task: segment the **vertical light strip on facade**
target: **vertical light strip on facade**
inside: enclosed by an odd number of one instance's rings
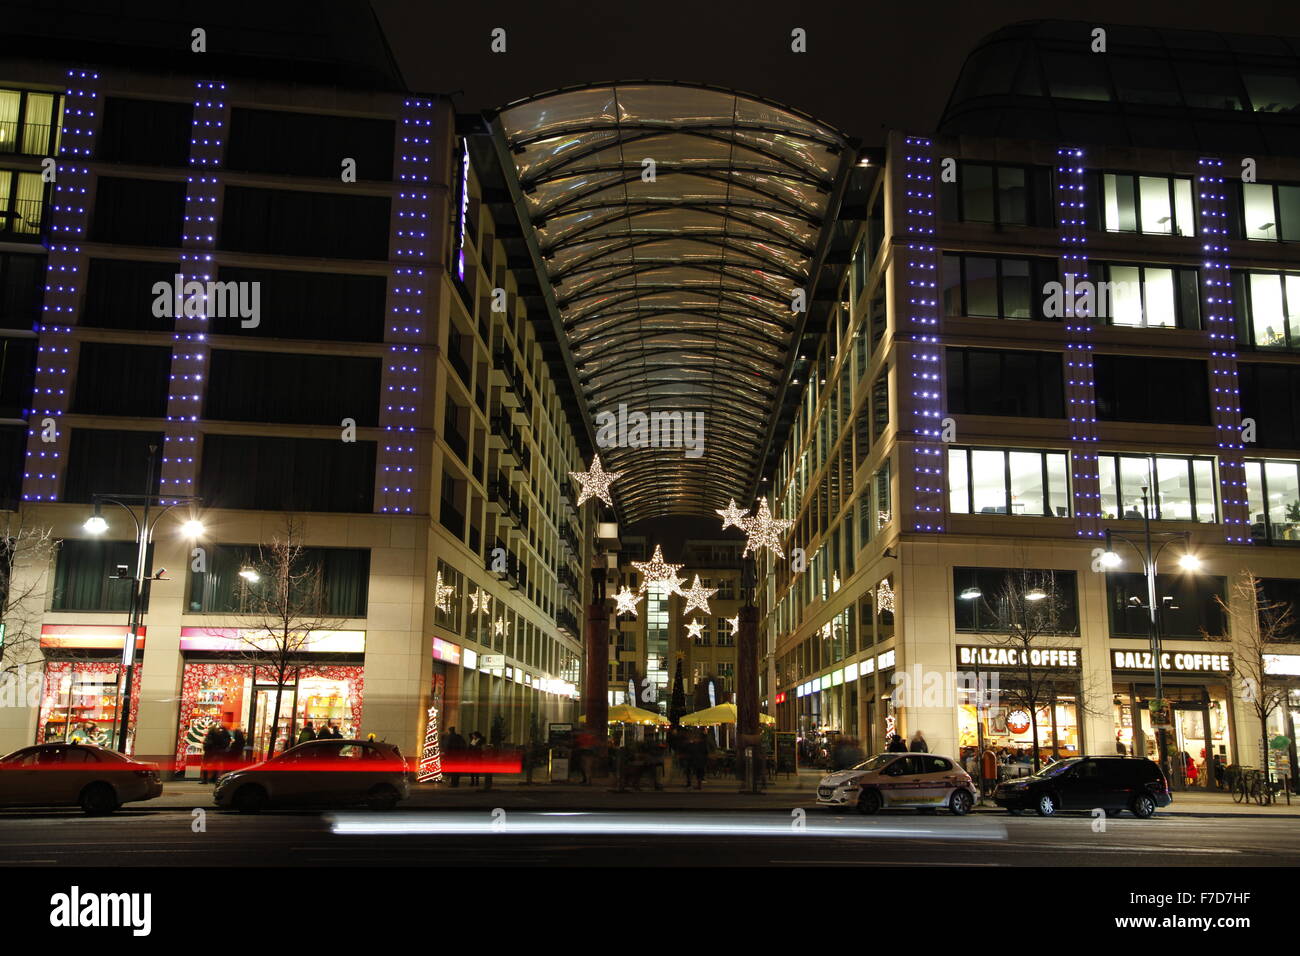
[[[72,330],[75,325],[85,283],[86,263],[82,248],[89,219],[90,170],[83,164],[93,153],[102,108],[101,75],[95,71],[71,69],[66,72],[67,84],[53,201],[47,213],[50,237],[41,321],[35,326],[38,338],[22,496],[27,501],[58,501],[70,438],[62,422],[70,401],[70,384],[74,381],[77,356],[72,347]],[[53,441],[44,440],[47,419],[53,420]]]
[[[940,439],[943,391],[937,282],[939,256],[934,242],[937,211],[931,139],[905,136],[903,172],[905,249],[904,274],[906,305],[900,310],[899,391],[906,389],[911,401],[900,401],[900,453],[910,455],[913,480],[911,514],[902,525],[920,533],[944,531],[946,459]],[[903,409],[909,410],[906,421],[901,413]]]
[[[1098,463],[1096,403],[1091,330],[1094,319],[1091,296],[1080,296],[1081,288],[1089,279],[1089,261],[1087,252],[1086,181],[1083,150],[1075,147],[1062,147],[1057,150],[1056,185],[1057,219],[1060,226],[1061,256],[1061,274],[1065,299],[1066,396],[1071,447],[1073,503],[1077,536],[1095,538],[1102,536]]]
[[[381,379],[380,425],[384,432],[376,459],[375,510],[384,513],[414,513],[416,500],[416,455],[415,434],[423,407],[420,392],[427,338],[428,266],[433,257],[430,221],[431,195],[429,188],[433,165],[433,100],[410,98],[404,99],[396,131],[394,175],[399,188],[390,213],[390,261],[392,265],[385,302],[385,341],[387,348]]]
[[[1228,258],[1228,210],[1221,158],[1201,158],[1198,162],[1197,187],[1200,213],[1199,234],[1202,238],[1201,295],[1205,326],[1210,342],[1209,364],[1213,399],[1212,414],[1219,460],[1219,476],[1225,538],[1229,544],[1252,543],[1243,458],[1242,427],[1230,266]]]
[[[220,225],[221,185],[214,171],[222,166],[229,113],[224,82],[205,80],[196,82],[182,240],[178,271],[181,278],[181,301],[176,302],[166,424],[160,471],[160,495],[196,495],[198,427],[206,385],[209,321],[213,304],[207,295],[208,283],[216,280],[213,257]]]

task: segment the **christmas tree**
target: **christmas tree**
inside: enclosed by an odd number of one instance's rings
[[[436,704],[428,709],[425,740],[420,760],[417,778],[417,782],[438,781],[442,780],[441,756],[439,740],[439,733],[438,710]]]

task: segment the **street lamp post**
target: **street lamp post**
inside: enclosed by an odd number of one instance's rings
[[[1147,583],[1148,638],[1151,650],[1155,698],[1163,722],[1157,724],[1154,713],[1152,722],[1156,735],[1158,760],[1163,771],[1169,776],[1167,739],[1163,720],[1166,714],[1163,686],[1160,614],[1161,605],[1157,598],[1157,568],[1160,555],[1168,544],[1176,540],[1184,542],[1185,551],[1178,561],[1183,570],[1195,571],[1201,563],[1188,549],[1191,536],[1189,531],[1152,532],[1150,521],[1150,488],[1144,485],[1141,490],[1143,505],[1143,547],[1139,548],[1136,542],[1119,532],[1106,529],[1106,550],[1102,557],[1102,564],[1109,568],[1119,567],[1121,560],[1112,547],[1112,540],[1119,539],[1130,545],[1139,556]],[[1156,539],[1162,540],[1159,547],[1152,551]]]
[[[128,633],[125,637],[122,652],[122,678],[114,724],[119,752],[126,753],[128,745],[136,648],[142,620],[148,548],[158,522],[175,507],[185,504],[196,505],[202,500],[196,496],[160,496],[152,493],[158,447],[150,444],[145,491],[144,495],[106,494],[92,494],[93,513],[84,524],[84,530],[95,536],[108,531],[108,523],[102,514],[102,504],[109,503],[121,507],[132,519],[136,532],[137,557],[131,592]],[[184,525],[184,532],[193,539],[202,534],[202,524],[191,517]],[[148,580],[164,580],[160,577],[165,569],[160,569],[157,576],[150,575]]]

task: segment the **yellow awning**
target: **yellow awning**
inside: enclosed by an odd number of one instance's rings
[[[732,703],[726,703],[686,715],[681,718],[680,723],[686,726],[708,726],[720,724],[735,724],[737,720],[737,707]],[[760,713],[759,718],[760,724],[772,725],[776,723],[776,719],[769,715]]]
[[[619,723],[649,725],[669,725],[667,718],[659,714],[624,704],[610,707],[607,719],[609,723]],[[580,722],[586,723],[586,715],[578,717]]]

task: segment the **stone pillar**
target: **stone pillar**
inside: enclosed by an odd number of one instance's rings
[[[584,727],[601,742],[608,737],[608,714],[609,612],[605,599],[605,569],[603,565],[603,555],[597,555],[597,565],[592,571],[592,600],[587,609],[584,685]]]
[[[737,713],[736,736],[736,771],[743,781],[745,772],[745,748],[753,746],[755,755],[755,781],[763,779],[765,766],[759,729],[759,698],[757,633],[758,609],[751,604],[740,608],[738,614],[737,649],[735,694]]]

